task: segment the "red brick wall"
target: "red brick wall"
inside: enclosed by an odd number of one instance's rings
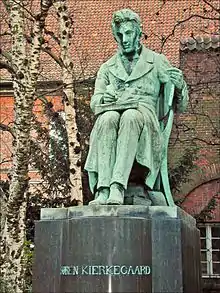
[[[0,179],[4,181],[7,177],[7,170],[10,168],[12,159],[12,135],[7,131],[0,131],[0,142],[1,140],[0,148],[0,152],[1,156],[0,161],[1,159],[0,171],[1,169],[0,175]],[[13,97],[7,96],[3,96],[5,97],[0,97],[0,123],[1,123],[7,126],[12,126],[12,124],[14,117],[14,101]]]
[[[180,200],[184,209],[193,215],[197,215],[204,210],[214,195],[218,203],[212,213],[212,221],[220,221],[220,194],[216,192],[220,190],[219,182],[220,174],[220,144],[219,133],[220,101],[219,68],[219,47],[217,50],[211,49],[204,51],[192,50],[194,51],[183,51],[180,55],[180,63],[190,90],[190,100],[186,113],[176,117],[175,123],[171,139],[171,147],[170,152],[175,153],[170,160],[171,166],[174,166],[180,157],[188,150],[194,148],[196,155],[193,162],[194,166],[190,173],[186,182],[182,184],[180,191],[176,198]]]
[[[0,170],[0,180],[8,180],[8,174],[12,165],[12,149],[13,137],[8,131],[4,131],[0,130],[0,137],[1,141],[0,148],[1,159]],[[11,96],[0,96],[0,123],[5,125],[11,127],[13,126],[14,114],[14,98]],[[43,123],[45,127],[49,127],[49,122],[45,115],[43,109],[44,109],[42,101],[36,100],[33,111],[38,120]],[[63,108],[61,97],[55,96],[47,97],[47,100],[53,102],[53,109],[56,111],[61,111]],[[29,175],[31,179],[36,180],[40,179],[38,175],[36,170],[30,169]],[[34,136],[34,131],[32,131],[32,135]]]
[[[205,220],[207,222],[209,221],[220,222],[220,179],[216,179],[207,182],[197,187],[188,194],[182,204],[182,208],[190,214],[194,216],[198,216],[202,211],[205,212],[207,211],[207,216],[203,219],[202,217],[201,220]]]

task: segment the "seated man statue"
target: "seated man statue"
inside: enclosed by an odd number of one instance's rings
[[[160,167],[163,143],[163,139],[157,115],[157,107],[161,92],[162,86],[168,82],[172,82],[175,87],[175,97],[177,101],[177,110],[182,111],[186,108],[188,97],[187,88],[182,73],[179,69],[172,67],[164,55],[152,51],[143,46],[140,42],[142,33],[140,19],[136,13],[129,9],[123,9],[113,14],[112,27],[113,34],[118,46],[118,52],[101,66],[96,79],[94,94],[91,99],[91,109],[98,116],[90,137],[90,147],[85,166],[85,168],[88,172],[90,188],[95,195],[95,199],[89,203],[95,205],[116,204],[120,205],[124,203],[124,195],[133,164],[136,162],[148,170],[145,182],[148,188],[152,189],[155,183]]]

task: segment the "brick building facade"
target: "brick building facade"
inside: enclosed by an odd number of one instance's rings
[[[183,209],[197,218],[201,233],[201,245],[202,269],[204,288],[204,292],[220,292],[220,279],[218,278],[220,271],[220,173],[220,82],[219,60],[220,50],[219,37],[209,37],[185,40],[181,43],[180,66],[183,70],[190,88],[190,104],[186,115],[183,119],[186,131],[186,141],[192,145],[197,146],[197,155],[194,162],[195,166],[185,187],[185,196],[181,205]]]
[[[190,91],[190,101],[186,113],[176,118],[170,144],[170,149],[172,156],[170,163],[172,166],[177,161],[179,156],[183,156],[186,151],[190,150],[194,150],[192,156],[193,166],[189,173],[187,182],[183,182],[180,191],[177,195],[181,202],[182,207],[195,216],[200,214],[204,208],[206,208],[213,195],[216,199],[216,207],[220,205],[219,198],[220,161],[219,157],[220,147],[219,132],[220,96],[219,73],[219,56],[220,50],[219,37],[214,36],[212,37],[183,40],[180,44],[180,67],[183,71]],[[220,221],[220,217],[219,210],[213,211],[213,221]],[[177,153],[176,157],[172,152]]]

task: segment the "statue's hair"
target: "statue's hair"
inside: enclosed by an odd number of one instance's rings
[[[137,30],[140,35],[142,34],[141,23],[140,17],[139,17],[137,13],[136,13],[130,9],[123,9],[113,13],[112,24],[112,31],[115,38],[116,36],[117,30],[120,26],[121,23],[125,22],[130,21],[134,23]]]

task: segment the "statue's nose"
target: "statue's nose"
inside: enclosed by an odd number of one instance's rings
[[[125,45],[129,43],[128,37],[125,35],[123,35],[123,44]]]

